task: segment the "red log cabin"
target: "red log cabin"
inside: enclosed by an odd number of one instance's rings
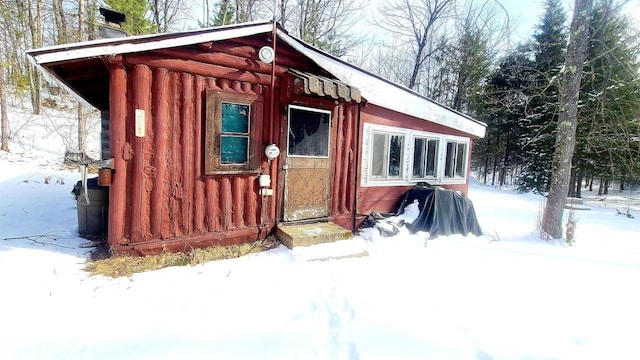
[[[472,140],[484,136],[486,125],[311,46],[269,22],[232,25],[184,32],[98,40],[29,50],[30,59],[71,94],[102,112],[102,157],[113,171],[109,190],[108,243],[118,253],[152,254],[163,250],[180,251],[198,247],[256,241],[273,233],[277,225],[306,220],[329,221],[354,231],[365,216],[373,211],[392,212],[405,192],[420,181],[467,193]]]

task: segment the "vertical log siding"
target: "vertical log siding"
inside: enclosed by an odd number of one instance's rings
[[[338,122],[336,138],[335,166],[333,186],[333,194],[332,215],[334,222],[348,229],[353,229],[354,225],[355,213],[353,207],[355,196],[355,186],[356,160],[355,158],[357,146],[356,141],[357,122],[359,108],[357,104],[340,102],[334,111],[337,112]]]
[[[275,214],[267,207],[263,207],[255,173],[205,176],[203,172],[203,147],[205,94],[207,89],[263,95],[263,86],[246,82],[214,78],[139,64],[126,67],[112,65],[111,86],[111,147],[116,168],[111,194],[109,245],[119,252],[144,254],[168,250],[182,251],[186,247],[244,242],[266,236],[262,228],[273,226]],[[135,109],[145,110],[146,133],[144,137],[135,137]],[[270,139],[260,139],[266,144]]]

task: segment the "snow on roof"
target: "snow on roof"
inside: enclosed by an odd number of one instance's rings
[[[486,129],[485,124],[436,102],[413,91],[339,59],[312,46],[288,34],[285,30],[278,28],[277,33],[279,38],[310,59],[340,80],[359,89],[369,103],[429,121],[479,137],[484,137]],[[59,45],[27,51],[37,65],[78,59],[146,51],[249,36],[273,31],[273,25],[270,21],[249,23],[230,25],[207,29],[202,29],[171,33],[147,35],[110,39],[102,39],[79,43]]]
[[[32,57],[38,65],[62,61],[101,56],[140,52],[195,44],[205,42],[225,40],[270,32],[274,26],[269,22],[256,22],[222,26],[214,28],[193,30],[180,32],[123,37],[124,38],[101,39],[77,43],[59,45],[26,51]]]
[[[480,137],[485,135],[486,125],[483,123],[438,103],[411,90],[341,60],[309,45],[283,31],[279,31],[278,35],[287,43],[342,81],[358,88],[363,96],[370,103],[386,108],[468,133]]]

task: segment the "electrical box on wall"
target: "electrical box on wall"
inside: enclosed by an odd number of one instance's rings
[[[135,109],[135,133],[136,137],[144,137],[145,135],[145,111],[142,109]]]

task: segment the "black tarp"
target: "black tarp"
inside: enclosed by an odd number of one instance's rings
[[[473,205],[470,199],[464,197],[455,191],[439,188],[427,188],[417,187],[406,192],[397,212],[399,215],[404,211],[404,207],[418,199],[420,212],[419,217],[411,224],[406,225],[411,233],[422,231],[429,232],[431,239],[440,235],[460,234],[465,235],[471,233],[477,236],[483,235],[481,229],[478,223]]]
[[[390,231],[381,225],[388,225],[389,221],[384,220],[403,214],[405,207],[417,200],[419,209],[419,216],[411,223],[402,222],[394,225],[405,225],[412,234],[421,231],[429,232],[430,239],[440,235],[461,234],[466,236],[469,232],[479,237],[482,232],[477,220],[474,208],[470,199],[464,197],[455,191],[434,187],[427,187],[417,186],[406,192],[400,205],[395,214],[380,214],[376,213],[370,214],[363,224],[363,227],[376,227],[385,236],[390,236],[398,233],[397,228],[392,227]]]

